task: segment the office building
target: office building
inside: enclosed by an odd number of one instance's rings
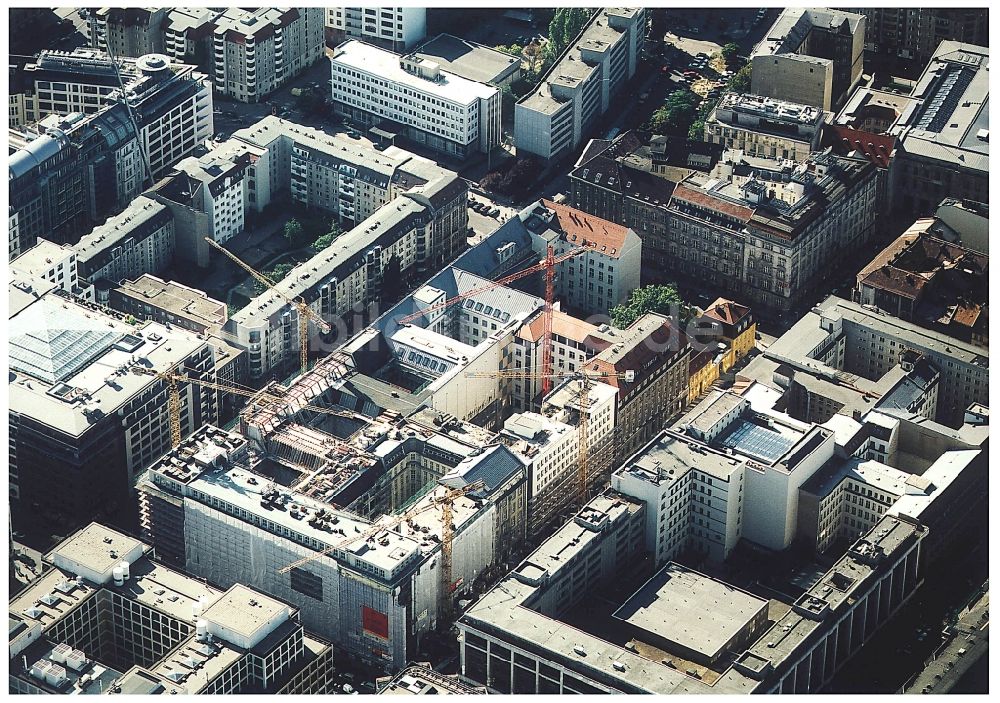
[[[215,362],[210,344],[185,330],[154,323],[132,325],[109,311],[73,298],[43,281],[15,276],[9,290],[11,303],[8,330],[11,370],[9,387],[10,457],[10,483],[15,524],[20,510],[63,516],[73,525],[103,513],[125,523],[130,519],[131,486],[138,473],[171,446],[166,382],[152,375],[136,373],[133,366],[165,372],[181,368],[188,377],[212,380]],[[180,383],[180,424],[184,436],[217,417],[216,394],[191,383]]]
[[[121,89],[110,94],[109,101],[126,101],[136,116],[151,177],[156,179],[177,162],[205,143],[214,132],[212,88],[210,81],[203,75],[194,72],[192,65],[174,69],[165,55],[144,55],[136,61],[137,77]]]
[[[226,303],[209,298],[205,292],[171,281],[167,282],[150,274],[143,274],[132,280],[123,280],[115,287],[110,290],[108,306],[115,310],[142,319],[147,319],[180,327],[201,334],[210,334],[220,329],[229,318]]]
[[[667,208],[667,226],[658,247],[647,247],[645,233],[637,230],[644,239],[644,250],[654,249],[646,259],[650,282],[683,279],[701,286],[712,284],[759,309],[782,313],[795,308],[818,287],[830,264],[871,239],[883,208],[879,198],[877,167],[868,160],[840,157],[827,153],[817,154],[800,163],[754,158],[737,153],[718,165],[710,178],[696,172],[675,185]]]
[[[123,280],[147,273],[159,273],[173,264],[175,249],[175,229],[172,214],[163,204],[141,195],[119,214],[113,216],[86,235],[73,247],[76,253],[80,289],[74,293],[90,301],[107,304],[109,290]]]
[[[751,53],[751,92],[756,95],[769,97],[815,107],[825,111],[837,109],[861,79],[866,26],[865,15],[836,10],[798,7],[784,9]]]
[[[116,105],[90,116],[75,113],[63,118],[53,115],[33,126],[10,132],[9,187],[10,215],[16,215],[9,227],[17,229],[15,250],[24,251],[31,247],[40,236],[58,244],[74,242],[97,223],[123,208],[138,195],[143,179],[142,157],[138,139],[124,105]]]
[[[598,611],[586,597],[609,579],[619,583],[627,576],[629,562],[642,547],[643,506],[613,493],[598,497],[467,610],[459,620],[462,678],[496,693],[750,694],[819,692],[872,635],[908,601],[921,583],[920,548],[929,531],[905,517],[885,516],[768,627],[766,599],[673,565],[639,590],[643,609],[624,607],[618,618]]]
[[[945,7],[911,7],[907,8],[876,7],[850,8],[851,12],[866,15],[866,50],[876,55],[889,56],[912,60],[919,64],[927,63],[941,42],[946,40],[984,46],[988,44],[988,15],[981,8]]]
[[[70,245],[57,245],[44,239],[39,239],[35,245],[10,261],[10,271],[29,278],[38,278],[53,284],[68,294],[80,294],[77,266],[77,251]]]
[[[398,52],[407,50],[426,37],[426,17],[427,9],[422,7],[327,7],[326,12],[326,28],[330,45],[334,46],[347,39],[358,39],[377,46]]]
[[[515,83],[521,76],[521,59],[487,46],[448,34],[440,34],[416,48],[410,55],[416,59],[435,63],[445,71],[471,81],[489,84],[499,88]]]
[[[913,322],[960,340],[988,348],[987,310],[988,294],[988,256],[940,238],[932,234],[937,218],[921,218],[858,272],[856,282],[857,299],[862,305],[873,306],[903,320]]]
[[[629,632],[664,650],[675,651],[685,659],[700,664],[714,664],[727,653],[736,651],[749,644],[762,632],[768,621],[768,601],[675,563],[669,563],[639,589],[612,616],[623,623]],[[692,608],[692,603],[705,606]]]
[[[241,102],[253,103],[262,101],[268,95],[323,57],[324,9],[316,7],[300,8],[268,8],[248,9],[230,8],[213,21],[213,71],[215,89],[221,94]]]
[[[718,144],[728,149],[738,149],[749,155],[777,159],[788,159],[801,162],[807,159],[812,152],[818,150],[823,127],[832,116],[829,112],[811,106],[750,94],[726,93],[704,122],[704,141]]]
[[[79,695],[227,694],[246,693],[297,694],[332,692],[334,667],[332,647],[303,630],[298,610],[240,583],[225,591],[160,563],[153,557],[151,546],[110,528],[93,523],[70,536],[42,558],[48,568],[42,577],[10,600],[11,642],[9,683],[11,693]]]
[[[646,31],[646,10],[642,8],[605,8],[596,13],[588,25],[541,79],[536,89],[518,101],[515,107],[515,145],[520,156],[532,155],[545,160],[557,160],[566,156],[586,141],[595,124],[621,92],[623,86],[636,73]]]
[[[556,293],[569,310],[582,316],[609,315],[612,308],[625,302],[631,292],[639,287],[642,255],[642,241],[631,229],[562,204],[543,199],[532,206],[524,225],[531,234],[533,247],[540,256],[545,256],[549,246],[557,257],[579,249],[586,251],[557,265]]]
[[[786,390],[799,381],[816,389],[811,402],[826,396],[831,404],[826,412],[860,416],[874,405],[873,399],[885,393],[908,372],[900,366],[914,351],[939,373],[937,401],[929,414],[930,419],[951,426],[960,426],[966,409],[973,403],[985,403],[988,395],[988,358],[980,348],[918,325],[830,295],[745,367],[741,375]]]
[[[988,202],[989,132],[988,47],[944,41],[938,47],[911,94],[917,104],[904,112],[888,131],[897,138],[897,172],[894,180],[893,205],[909,213],[930,214],[944,198],[966,199],[981,202]]]
[[[106,7],[88,10],[89,38],[92,47],[110,52],[117,57],[139,57],[148,54],[163,52],[164,40],[161,28],[170,8],[151,9]]]
[[[375,516],[374,522],[325,502],[326,481],[341,481],[349,474],[356,477],[360,454],[350,455],[347,444],[332,439],[328,458],[339,466],[303,475],[295,471],[291,482],[275,469],[275,453],[287,432],[283,428],[252,448],[246,438],[208,426],[156,463],[139,485],[144,530],[158,551],[163,550],[192,572],[224,585],[233,585],[252,575],[257,588],[298,608],[304,625],[333,642],[338,652],[380,669],[398,669],[411,659],[422,635],[440,624],[440,604],[467,591],[502,552],[502,515],[519,515],[502,509],[517,481],[523,482],[523,467],[503,446],[461,463],[407,505],[406,520]],[[440,541],[444,487],[469,485],[482,479],[484,487],[453,500],[453,587],[450,594],[441,595]],[[408,449],[397,445],[385,448],[386,455],[404,459]],[[281,568],[307,557],[312,559],[282,573]],[[394,441],[390,433],[375,441]]]
[[[933,235],[950,242],[959,244],[969,249],[989,254],[988,204],[969,200],[958,200],[948,197],[939,204],[929,231]]]
[[[66,116],[72,113],[93,114],[126,98],[133,111],[152,178],[157,178],[168,168],[209,139],[214,132],[212,86],[207,76],[195,70],[195,66],[176,62],[162,54],[146,54],[134,59],[117,55],[113,59],[103,50],[78,48],[71,52],[44,51],[32,62],[25,65],[20,73],[21,92],[24,98],[25,122],[35,122],[51,114]],[[142,180],[148,178],[143,167]]]
[[[414,54],[402,55],[356,40],[351,40],[337,47],[330,58],[333,109],[351,120],[376,129],[372,134],[400,135],[415,143],[460,159],[478,152],[487,153],[501,140],[501,95],[499,89],[486,83],[470,80],[445,70],[437,63]]]

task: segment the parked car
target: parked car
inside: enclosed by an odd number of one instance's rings
[[[501,212],[499,208],[494,207],[489,209],[489,216],[495,218],[500,215],[500,211]]]

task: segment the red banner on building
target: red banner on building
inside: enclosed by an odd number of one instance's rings
[[[362,623],[364,632],[381,638],[387,640],[389,639],[389,623],[388,616],[367,606],[362,606]]]

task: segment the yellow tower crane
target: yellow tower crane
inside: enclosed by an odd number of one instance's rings
[[[301,369],[304,374],[308,369],[308,326],[310,319],[323,333],[329,333],[331,329],[330,325],[317,313],[313,311],[301,296],[294,298],[290,297],[279,290],[276,283],[244,262],[221,245],[208,237],[204,238],[210,245],[224,254],[258,281],[272,291],[297,311]]]
[[[243,396],[258,404],[280,404],[284,402],[280,397],[262,391],[208,381],[173,372],[163,372],[136,365],[131,368],[134,373],[158,377],[167,383],[168,393],[168,409],[171,433],[171,447],[175,448],[180,445],[182,439],[181,428],[181,402],[178,383],[184,382],[226,393]],[[354,417],[352,412],[304,404],[301,409],[321,413],[346,417]]]

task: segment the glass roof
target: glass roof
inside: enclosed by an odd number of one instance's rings
[[[9,361],[12,369],[51,383],[63,380],[104,352],[122,337],[121,333],[96,319],[86,317],[76,306],[69,304],[64,308],[59,300],[43,299],[25,310],[9,322]]]

